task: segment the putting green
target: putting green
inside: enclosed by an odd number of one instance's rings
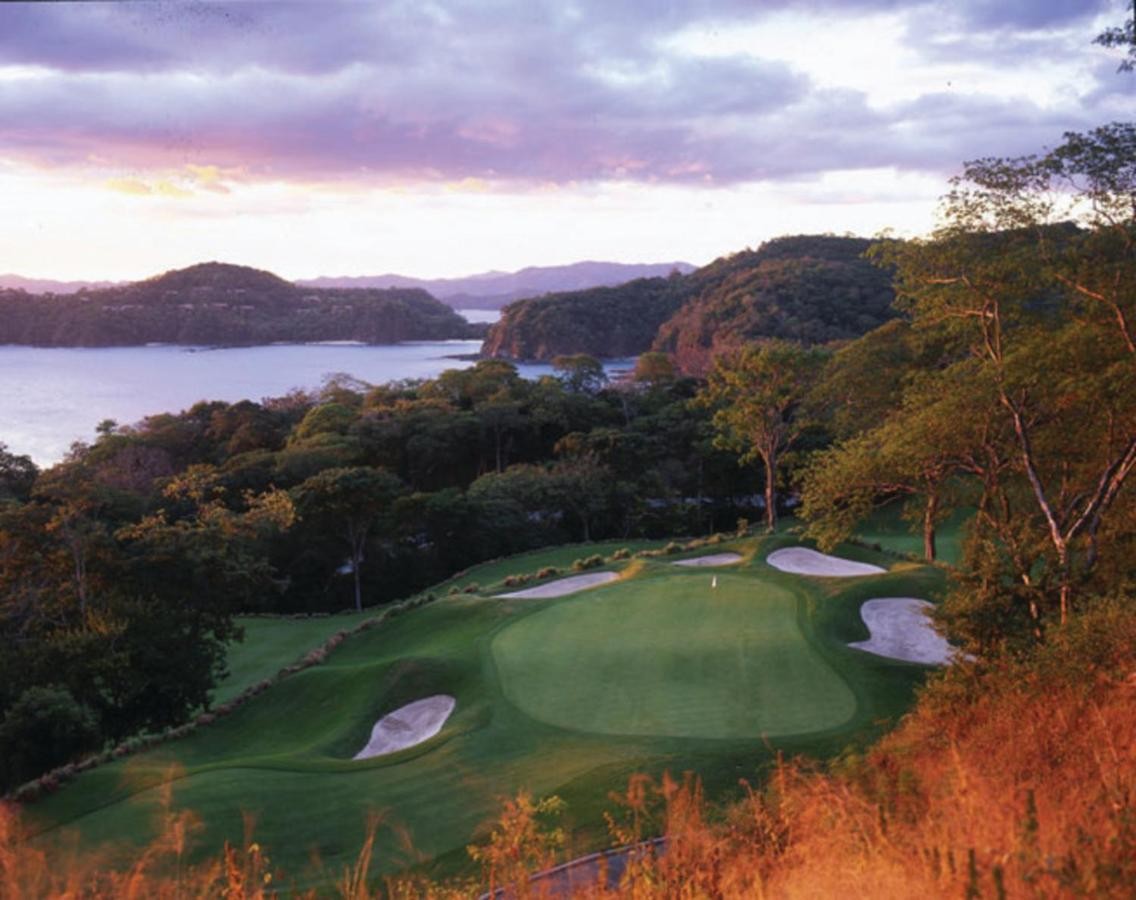
[[[689,576],[645,579],[600,588],[527,616],[498,633],[491,646],[505,696],[532,718],[567,729],[594,733],[667,737],[738,738],[800,734],[836,728],[855,715],[857,701],[849,686],[807,642],[798,624],[796,596],[772,584],[741,576],[717,574],[718,588],[711,588],[711,576],[693,573]]]

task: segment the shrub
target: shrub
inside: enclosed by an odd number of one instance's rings
[[[543,579],[556,576],[560,574],[560,570],[556,567],[552,566],[548,566],[540,569],[536,575],[536,579]]]
[[[625,547],[618,549],[613,553],[611,558],[616,561],[630,558],[632,554],[630,549]]]
[[[27,689],[8,710],[0,727],[0,757],[3,761],[2,787],[11,787],[64,763],[84,752],[96,748],[100,742],[100,732],[96,716],[91,709],[79,701],[64,687],[38,686]]]
[[[671,540],[662,550],[663,554],[668,555],[672,555],[680,552],[684,549],[683,545]]]
[[[473,582],[466,586],[462,591],[467,594],[472,594],[477,592],[480,590],[480,586],[477,582]]]
[[[602,556],[596,554],[584,558],[580,558],[574,561],[572,565],[573,570],[580,571],[598,567],[604,565],[604,560]]]

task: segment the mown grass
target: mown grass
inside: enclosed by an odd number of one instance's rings
[[[919,558],[923,556],[923,538],[920,530],[902,518],[900,504],[892,504],[876,511],[855,530],[857,539],[869,545],[877,545],[887,551]],[[964,531],[966,524],[973,515],[972,510],[958,510],[949,515],[936,529],[936,554],[939,561],[955,567],[961,562]]]
[[[244,639],[231,644],[226,661],[228,674],[219,684],[213,695],[213,703],[225,703],[250,686],[274,675],[284,666],[293,662],[337,632],[353,627],[374,613],[366,610],[361,613],[350,611],[333,615],[302,618],[251,616],[237,618],[237,623],[244,630]]]
[[[177,742],[85,773],[65,789],[28,810],[28,822],[46,847],[71,830],[83,845],[118,841],[127,853],[152,838],[167,788],[176,808],[192,809],[204,823],[195,845],[212,851],[226,841],[239,842],[251,817],[258,842],[273,849],[273,864],[300,886],[323,883],[356,857],[372,816],[381,816],[375,847],[376,872],[418,867],[435,874],[450,874],[470,864],[464,847],[481,834],[505,798],[522,790],[564,796],[573,852],[600,846],[608,839],[601,812],[633,772],[698,770],[713,796],[736,790],[739,777],[757,778],[779,750],[827,755],[870,737],[907,708],[923,670],[849,650],[843,642],[865,636],[853,622],[863,596],[929,595],[941,574],[915,567],[866,579],[806,579],[779,573],[763,563],[766,552],[792,539],[781,535],[709,546],[682,556],[737,550],[747,557],[741,564],[718,570],[678,568],[671,557],[627,561],[624,581],[580,595],[544,601],[496,599],[490,596],[509,574],[529,573],[550,565],[568,569],[575,558],[644,543],[558,548],[478,567],[454,582],[483,585],[480,593],[445,596],[344,641],[325,663],[289,676],[233,714]],[[636,684],[639,699],[664,725],[641,723],[637,733],[619,733],[619,705],[588,718],[586,693],[566,696],[555,718],[518,696],[520,674],[503,667],[495,644],[523,653],[530,637],[536,642],[526,672],[547,653],[559,653],[560,674],[545,682],[546,703],[555,703],[554,679],[576,674]],[[379,715],[431,693],[450,693],[459,701],[441,734],[418,747],[364,762],[351,761]],[[252,623],[247,644],[234,650],[233,679],[250,679],[276,664],[285,665],[347,621],[335,618]],[[586,671],[593,663],[571,651],[572,642],[631,642],[636,632],[638,651],[627,653],[623,672]],[[796,691],[797,704],[825,691],[842,697],[837,711],[794,720],[784,698]],[[744,715],[745,704],[726,703],[736,716],[711,707],[734,690],[781,710]],[[693,678],[706,709],[665,701]],[[651,645],[669,647],[669,663],[651,660]],[[761,631],[773,627],[782,637],[762,650]],[[847,548],[847,555],[889,563],[863,548]],[[664,683],[658,695],[648,690],[655,677]],[[713,573],[721,586],[708,598]]]

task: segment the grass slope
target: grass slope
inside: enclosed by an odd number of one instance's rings
[[[941,573],[901,562],[892,573],[865,579],[808,579],[782,574],[761,562],[768,551],[793,539],[781,536],[724,544],[699,551],[740,550],[747,561],[715,573],[674,567],[673,557],[623,562],[623,581],[574,596],[547,600],[505,600],[479,594],[450,595],[349,639],[322,664],[285,679],[232,715],[180,741],[85,773],[64,790],[27,810],[42,842],[50,845],[72,830],[83,845],[112,841],[131,847],[152,838],[165,802],[197,812],[203,824],[195,842],[205,853],[243,837],[247,817],[254,821],[256,838],[300,886],[329,881],[354,859],[372,814],[382,816],[376,848],[377,870],[389,872],[420,865],[443,874],[469,865],[464,848],[499,810],[501,798],[525,788],[539,795],[558,792],[568,803],[573,852],[596,847],[606,838],[601,813],[632,772],[699,771],[711,796],[736,789],[738,777],[755,778],[777,750],[826,754],[871,735],[906,709],[923,670],[848,649],[844,642],[867,637],[857,611],[865,596],[933,594]],[[454,695],[458,706],[440,734],[418,747],[365,761],[351,761],[381,714],[434,692]],[[273,655],[260,642],[271,641],[283,666],[343,618],[256,624],[233,678],[268,668]],[[477,568],[456,581],[494,592],[504,576],[559,564],[603,549],[587,546],[552,550]],[[636,686],[633,699],[586,708],[608,677]],[[577,689],[569,676],[592,664],[598,653],[614,670],[589,673],[591,687]],[[563,697],[553,689],[557,678],[535,674],[541,648],[562,674]],[[871,551],[847,547],[847,555],[880,561]],[[708,598],[711,574],[719,575],[718,593]],[[638,724],[621,730],[618,719],[625,715]],[[667,689],[652,692],[655,678]]]

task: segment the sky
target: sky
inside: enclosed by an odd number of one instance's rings
[[[643,0],[423,0],[364,2],[235,2],[0,3],[0,272],[59,279],[133,279],[211,259],[257,266],[290,278],[387,273],[437,278],[590,259],[701,264],[779,235],[805,233],[922,235],[934,226],[937,201],[965,159],[1033,153],[1058,144],[1063,133],[1133,118],[1136,75],[1117,74],[1118,53],[1093,45],[1093,36],[1127,16],[1127,0]]]

